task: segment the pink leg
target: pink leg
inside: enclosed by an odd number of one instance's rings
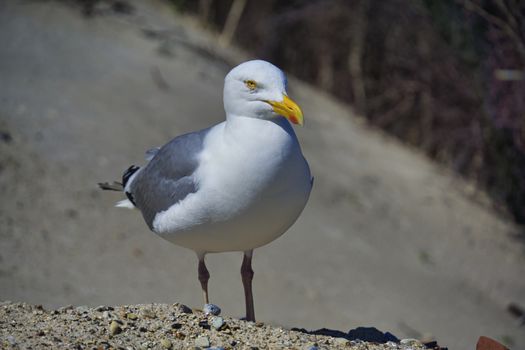
[[[204,254],[199,254],[198,256],[199,260],[198,271],[198,277],[202,288],[204,299],[205,304],[209,304],[208,289],[208,281],[210,277],[209,271],[207,269],[205,263]]]
[[[248,251],[244,252],[243,262],[241,268],[241,275],[244,288],[246,307],[246,320],[255,322],[255,318],[253,298],[252,289],[252,282],[254,274],[251,265],[253,249]]]

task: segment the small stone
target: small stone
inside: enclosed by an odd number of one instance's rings
[[[346,346],[350,345],[350,344],[349,340],[345,338],[341,338],[339,337],[334,339],[334,344],[340,346]]]
[[[152,310],[148,309],[144,309],[142,312],[142,315],[147,318],[154,319],[152,318],[156,318],[156,316],[154,312]]]
[[[203,310],[204,314],[208,315],[212,315],[216,316],[220,315],[221,311],[221,310],[217,305],[213,304],[205,304],[203,308]]]
[[[203,320],[198,323],[200,327],[202,327],[204,329],[208,330],[210,329],[210,325],[209,325],[207,320]]]
[[[86,306],[79,306],[75,308],[76,312],[80,314],[87,313],[89,310],[90,309]]]
[[[178,339],[183,340],[186,338],[186,334],[182,332],[177,332],[173,335]]]
[[[174,329],[180,329],[182,328],[182,324],[180,323],[175,322],[171,324],[171,328]]]
[[[46,333],[42,330],[40,330],[37,332],[37,336],[44,336],[45,334]]]
[[[160,343],[163,348],[166,349],[170,349],[172,348],[172,344],[171,341],[165,338],[163,339],[162,339]]]
[[[194,312],[187,306],[183,304],[182,303],[179,307],[179,310],[181,313],[190,314]]]
[[[110,313],[108,311],[104,311],[102,314],[102,317],[106,319],[110,318]]]
[[[200,347],[206,348],[210,347],[210,342],[208,337],[204,336],[200,336],[196,338],[195,342],[195,346]]]
[[[127,319],[132,320],[136,320],[138,318],[137,314],[133,313],[127,313],[126,316]]]
[[[64,313],[68,311],[69,310],[73,309],[73,306],[72,305],[69,305],[62,307],[57,310],[61,313]]]
[[[407,339],[402,339],[400,340],[400,344],[407,345],[416,345],[420,344],[420,341],[416,339],[410,338],[405,338]]]
[[[112,321],[110,325],[110,333],[111,335],[115,335],[120,333],[122,332],[122,328],[120,326],[116,321]]]
[[[431,342],[426,342],[422,344],[428,349],[432,349],[439,348],[437,341],[429,341]]]
[[[219,330],[220,330],[224,327],[225,323],[223,318],[219,316],[215,316],[217,317],[213,317],[211,321],[211,325],[214,329]]]
[[[147,328],[143,326],[141,326],[140,328],[139,326],[139,331],[142,332],[147,332]]]

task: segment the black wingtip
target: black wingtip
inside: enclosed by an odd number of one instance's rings
[[[125,188],[129,180],[134,173],[140,169],[141,168],[135,165],[131,165],[124,173],[122,177],[122,184],[124,188]]]

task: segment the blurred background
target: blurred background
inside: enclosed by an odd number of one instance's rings
[[[246,59],[259,58],[271,61],[289,73],[289,94],[302,106],[307,126],[296,130],[316,181],[310,202],[299,220],[285,236],[254,253],[256,313],[260,321],[289,327],[330,328],[344,331],[361,326],[373,326],[402,338],[433,339],[453,349],[472,349],[479,335],[488,335],[516,349],[525,347],[525,228],[525,2],[517,0],[410,0],[182,1],[97,0],[31,1],[3,0],[0,4],[0,291],[0,300],[25,301],[46,306],[181,302],[199,308],[201,299],[195,254],[165,242],[148,231],[139,213],[113,208],[119,194],[98,192],[96,182],[118,179],[129,164],[142,164],[144,151],[169,141],[174,136],[223,121],[222,84],[227,70]],[[209,256],[211,301],[222,307],[225,315],[240,317],[244,310],[239,272],[242,255],[233,253]]]
[[[422,150],[430,156],[485,188],[498,206],[502,206],[522,225],[525,221],[525,3],[517,0],[409,0],[377,1],[372,0],[278,1],[205,1],[173,1],[177,8],[186,13],[194,14],[208,27],[221,33],[222,42],[235,42],[256,56],[271,60],[297,77],[314,85],[348,103],[371,124]]]

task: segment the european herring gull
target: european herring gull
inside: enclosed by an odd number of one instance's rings
[[[253,60],[241,64],[231,70],[225,79],[223,97],[226,121],[211,127],[176,137],[165,145],[147,152],[148,163],[142,167],[132,166],[124,173],[122,183],[100,184],[103,189],[123,190],[128,198],[116,204],[121,207],[138,208],[152,231],[168,241],[195,251],[198,257],[198,277],[203,291],[205,304],[209,304],[208,289],[209,273],[205,264],[205,254],[232,251],[244,251],[241,273],[245,296],[247,321],[255,321],[252,288],[253,271],[251,265],[253,250],[278,238],[295,222],[307,203],[313,182],[308,164],[303,155],[298,140],[290,123],[303,125],[303,114],[298,105],[288,97],[286,90],[287,82],[284,73],[274,65],[262,60]]]

